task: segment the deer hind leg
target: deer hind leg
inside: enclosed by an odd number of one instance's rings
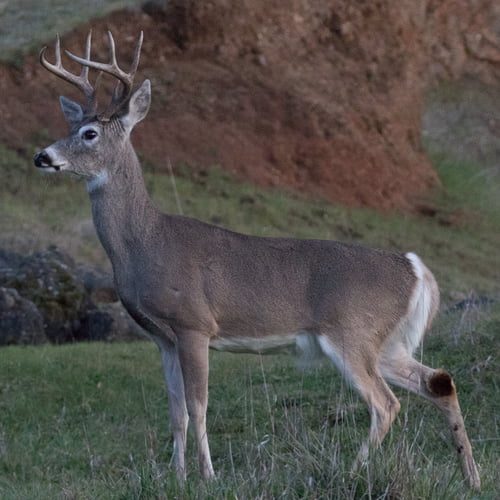
[[[370,411],[371,421],[368,440],[363,443],[356,459],[353,465],[353,470],[356,470],[367,461],[370,448],[379,446],[388,432],[400,409],[400,404],[396,397],[379,374],[371,374],[367,371],[363,370],[355,375],[354,385],[358,392],[368,405]]]
[[[173,433],[174,441],[173,461],[179,481],[184,481],[186,477],[185,458],[188,417],[184,387],[184,382],[177,350],[176,346],[171,342],[164,340],[157,340],[157,344],[160,350],[164,375],[167,387],[171,427]]]
[[[367,404],[369,408],[371,419],[370,429],[368,439],[363,443],[352,468],[354,472],[367,461],[370,448],[379,446],[389,430],[400,408],[399,402],[382,377],[377,368],[376,360],[366,352],[363,356],[351,356],[347,353],[341,355],[330,340],[322,335],[318,340],[324,354],[334,362],[340,370],[342,374],[354,387]]]
[[[209,364],[208,354],[209,346],[209,337],[203,333],[195,332],[183,332],[177,335],[179,340],[178,348],[180,363],[183,375],[186,398],[187,410],[194,429],[200,473],[204,479],[215,477],[210,455],[206,426],[206,415],[208,400],[208,386]]]
[[[452,433],[456,450],[460,457],[462,471],[467,487],[480,489],[480,479],[478,469],[473,457],[471,445],[467,435],[453,379],[446,371],[439,369],[433,369],[422,364],[407,355],[403,356],[400,351],[400,356],[392,356],[390,360],[384,360],[381,370],[384,376],[389,382],[418,394],[433,403],[443,412]]]

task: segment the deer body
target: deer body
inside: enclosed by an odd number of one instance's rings
[[[201,474],[205,477],[213,476],[205,420],[208,398],[208,348],[238,352],[287,352],[310,357],[325,356],[335,364],[368,404],[372,418],[369,437],[360,450],[358,464],[367,459],[370,445],[379,445],[401,406],[385,381],[405,388],[430,400],[444,413],[453,435],[467,485],[479,488],[480,480],[462,417],[453,381],[447,372],[426,367],[411,357],[438,309],[439,291],[433,275],[415,254],[400,254],[331,241],[256,237],[236,233],[186,217],[163,214],[156,209],[148,195],[138,160],[129,139],[131,130],[147,113],[150,101],[150,85],[148,80],[132,95],[130,76],[117,68],[114,56],[114,43],[110,34],[111,62],[107,65],[90,61],[90,38],[84,59],[69,55],[85,67],[80,77],[68,74],[61,66],[59,43],[56,48],[56,64],[51,66],[41,54],[44,66],[82,89],[87,97],[86,109],[62,97],[61,103],[72,133],[36,155],[34,164],[48,171],[68,171],[86,180],[96,230],[112,264],[117,292],[128,311],[157,344],[160,350],[169,399],[169,407],[174,440],[174,460],[179,478],[185,478],[185,449],[188,420],[193,423]],[[95,114],[95,96],[88,83],[88,66],[117,76],[128,95],[124,97],[115,91],[113,114],[104,118]],[[132,66],[137,67],[140,47],[139,43]]]
[[[288,345],[298,333],[331,334],[332,330],[352,331],[354,320],[359,324],[358,333],[362,342],[381,343],[394,329],[398,320],[406,314],[411,291],[416,281],[411,262],[402,255],[331,241],[255,237],[239,234],[185,217],[157,213],[144,188],[132,193],[128,188],[129,179],[111,177],[106,184],[90,192],[94,220],[100,239],[112,262],[117,290],[129,310],[139,310],[151,317],[166,322],[175,330],[191,329],[211,338],[211,347],[227,350],[249,349],[264,353],[267,339],[271,336],[270,345]],[[380,332],[376,339],[371,336],[363,339],[361,332],[370,328]],[[124,201],[118,214],[108,203],[118,198]],[[157,234],[171,235],[158,242]],[[375,286],[367,288],[366,283],[371,281]],[[122,170],[130,172],[130,164]]]

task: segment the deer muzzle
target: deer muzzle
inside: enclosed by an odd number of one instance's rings
[[[59,171],[60,167],[61,166],[53,164],[52,160],[49,154],[46,150],[42,150],[34,155],[33,160],[36,167],[43,168],[52,168],[57,171]]]

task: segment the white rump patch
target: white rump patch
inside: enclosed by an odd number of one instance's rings
[[[101,187],[108,183],[109,179],[109,175],[107,170],[105,169],[96,174],[91,180],[87,181],[87,189],[89,193],[100,187]]]
[[[411,262],[415,276],[417,278],[414,289],[409,302],[407,313],[399,325],[398,330],[402,335],[407,352],[412,355],[421,342],[428,324],[432,309],[432,296],[433,294],[432,285],[427,278],[426,274],[429,272],[419,257],[413,253],[408,253],[404,256]]]
[[[424,274],[424,266],[419,256],[412,252],[409,252],[405,254],[405,256],[412,264],[413,269],[416,276],[419,280],[423,280]]]

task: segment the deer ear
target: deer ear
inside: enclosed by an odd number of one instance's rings
[[[60,96],[60,104],[65,117],[66,121],[72,126],[79,123],[83,120],[84,113],[82,107],[77,103],[63,96]]]
[[[140,121],[145,117],[149,109],[151,98],[151,87],[150,80],[146,79],[139,89],[130,97],[128,108],[128,112],[120,118],[125,128],[129,131]]]

